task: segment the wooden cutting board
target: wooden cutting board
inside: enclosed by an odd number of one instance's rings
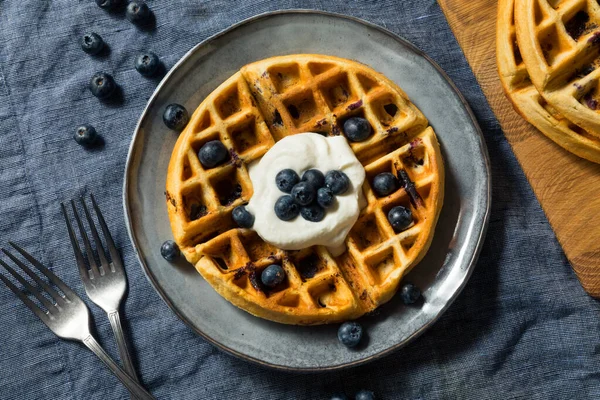
[[[497,72],[495,50],[495,36],[497,0],[438,0],[441,7],[478,81],[537,197],[553,229],[584,289],[593,297],[600,298],[600,165],[581,159],[564,150],[542,134],[518,115],[504,95]]]

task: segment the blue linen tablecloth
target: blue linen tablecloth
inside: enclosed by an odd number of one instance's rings
[[[86,299],[75,266],[58,203],[94,191],[123,256],[130,288],[124,315],[138,369],[144,384],[160,399],[328,399],[333,392],[342,391],[352,394],[362,387],[375,391],[380,399],[600,399],[600,305],[583,292],[435,0],[319,1],[282,1],[250,0],[242,2],[173,0],[148,1],[156,17],[156,30],[138,30],[119,13],[110,14],[98,8],[93,0],[0,0],[0,245],[12,240],[27,248]],[[478,265],[462,294],[440,320],[414,343],[390,356],[366,366],[340,372],[302,375],[266,370],[218,351],[178,320],[151,287],[138,264],[126,232],[121,201],[123,175],[126,156],[135,123],[158,81],[143,78],[133,69],[133,58],[140,49],[156,51],[168,68],[197,43],[236,22],[264,11],[287,8],[314,8],[353,15],[383,26],[413,42],[442,66],[469,101],[481,125],[490,151],[493,180],[493,206],[488,234]],[[129,394],[90,352],[78,344],[59,340],[7,289],[0,285],[0,399],[126,399]],[[96,70],[111,72],[124,91],[121,105],[102,105],[87,89],[87,81]],[[79,123],[93,123],[106,141],[102,150],[86,151],[73,142],[72,133]],[[82,52],[77,41],[86,30],[98,32],[110,46],[110,55],[93,58]],[[100,341],[116,359],[117,353],[109,323],[101,310],[91,305]]]

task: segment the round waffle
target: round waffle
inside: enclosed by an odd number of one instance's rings
[[[549,138],[567,150],[581,157],[600,164],[600,139],[584,130],[562,115],[542,97],[532,82],[527,69],[523,61],[517,41],[517,35],[514,22],[514,10],[515,0],[500,0],[498,4],[497,35],[497,60],[500,79],[507,95],[517,112]]]
[[[356,318],[389,300],[397,290],[400,280],[425,254],[431,242],[443,199],[444,175],[442,159],[436,136],[423,115],[408,99],[405,93],[386,77],[357,62],[328,56],[306,54],[270,58],[245,66],[210,94],[197,109],[176,143],[169,165],[166,188],[167,205],[174,237],[186,258],[219,293],[233,304],[257,316],[282,323],[307,325],[336,322]],[[258,159],[280,138],[302,132],[316,132],[331,136],[342,134],[343,121],[352,116],[362,116],[370,122],[375,132],[368,140],[350,145],[367,172],[363,190],[368,203],[346,239],[347,251],[335,258],[322,245],[295,251],[284,251],[264,242],[253,229],[239,229],[231,218],[232,209],[248,202],[253,192],[247,169],[248,164]],[[204,169],[198,159],[197,152],[206,141],[219,139],[230,151],[231,161],[216,168]],[[387,197],[376,198],[369,184],[375,175],[385,171],[393,172],[404,187]],[[401,204],[412,211],[414,224],[403,232],[395,233],[386,218],[388,210]],[[288,275],[286,281],[274,289],[265,288],[260,281],[261,270],[274,263],[280,263]]]

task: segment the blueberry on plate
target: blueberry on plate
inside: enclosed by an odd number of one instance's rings
[[[292,188],[291,195],[295,202],[300,205],[303,206],[309,205],[311,203],[315,200],[316,196],[317,189],[310,183],[305,181],[301,181]]]
[[[235,222],[242,228],[251,228],[255,221],[255,217],[243,206],[238,206],[233,209],[232,213],[232,217]]]
[[[325,211],[322,207],[317,204],[312,204],[305,206],[301,207],[300,212],[301,216],[306,220],[312,222],[317,222],[322,221],[325,215]]]
[[[204,144],[200,149],[198,155],[199,159],[201,163],[204,168],[212,168],[225,162],[229,157],[229,153],[227,149],[223,143],[218,140],[213,140]]]
[[[403,301],[406,305],[414,304],[421,296],[421,292],[419,288],[414,285],[410,283],[407,283],[402,286],[401,291],[401,297]]]
[[[295,218],[299,215],[300,211],[300,207],[298,206],[290,195],[284,195],[279,198],[274,205],[274,209],[276,216],[280,219],[284,221],[289,221]]]
[[[345,394],[341,393],[336,393],[329,399],[332,400],[349,400],[349,399]]]
[[[355,396],[355,400],[375,400],[375,397],[374,392],[366,390],[360,390]]]
[[[96,142],[97,138],[97,134],[96,129],[92,126],[88,124],[78,126],[73,136],[76,142],[80,145],[87,147],[92,146]]]
[[[120,0],[95,0],[97,5],[102,8],[105,9],[110,9],[114,8],[120,4],[121,4],[122,1]]]
[[[344,172],[337,170],[333,170],[328,172],[325,176],[325,184],[335,195],[339,195],[345,193],[348,189],[350,185],[350,181],[348,177]]]
[[[371,134],[372,130],[371,126],[368,121],[364,118],[358,117],[350,118],[344,122],[344,132],[346,136],[350,141],[354,142],[358,142],[366,140]]]
[[[100,99],[105,99],[111,96],[115,91],[117,86],[112,76],[109,74],[102,72],[96,72],[92,77],[90,81],[89,86],[91,93],[96,97]]]
[[[317,194],[317,202],[321,207],[326,208],[330,207],[334,204],[335,198],[333,192],[327,187],[322,187],[318,189]]]
[[[158,70],[160,63],[159,57],[155,53],[149,52],[145,52],[140,54],[135,58],[135,62],[134,64],[135,68],[141,75],[149,77],[155,74]]]
[[[276,180],[276,184],[280,191],[287,193],[291,193],[292,189],[300,180],[299,176],[294,170],[290,169],[284,169],[277,174],[275,180]]]
[[[301,180],[304,181],[312,183],[314,187],[319,188],[323,187],[325,184],[325,178],[322,172],[316,169],[309,169],[303,173],[302,178]]]
[[[187,111],[183,106],[179,104],[174,103],[167,106],[163,114],[163,121],[169,129],[177,131],[181,131],[187,124],[189,120],[189,115]]]
[[[400,232],[408,228],[412,222],[412,212],[408,208],[401,206],[396,206],[391,209],[388,213],[388,220],[392,226],[395,232]]]
[[[174,261],[180,255],[180,251],[178,246],[175,242],[171,240],[166,240],[162,245],[160,250],[163,258],[168,261]]]
[[[359,343],[361,339],[363,334],[363,330],[362,326],[358,323],[354,321],[350,321],[342,324],[338,330],[338,340],[344,345],[349,348],[356,347]]]
[[[137,24],[142,24],[147,23],[150,19],[151,15],[151,11],[147,5],[144,1],[137,0],[133,0],[128,3],[126,10],[126,18],[131,22]]]
[[[399,181],[392,173],[386,172],[385,173],[381,173],[375,176],[373,180],[373,189],[377,196],[382,197],[387,196],[392,193],[399,189]]]
[[[264,269],[261,275],[261,280],[264,285],[270,288],[274,288],[283,282],[286,276],[285,272],[281,266],[277,264],[273,264]]]
[[[104,41],[98,34],[91,32],[92,33],[87,33],[83,35],[80,42],[82,50],[87,53],[91,55],[95,55],[99,53],[103,49],[104,45]]]

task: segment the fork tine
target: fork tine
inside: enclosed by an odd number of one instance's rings
[[[83,240],[87,255],[88,260],[91,268],[92,274],[98,276],[100,275],[98,267],[96,263],[92,249],[83,225],[76,208],[75,203],[72,199],[71,204],[72,208],[81,236]]]
[[[50,313],[57,311],[56,306],[49,301],[42,295],[40,291],[29,283],[19,274],[11,267],[6,263],[0,259],[0,265],[5,268],[8,272],[32,294],[43,304]]]
[[[80,276],[85,283],[89,278],[89,272],[87,268],[76,238],[64,204],[65,203],[61,203],[61,207],[67,228],[70,239],[76,259],[79,272]]]
[[[45,313],[26,296],[15,286],[6,278],[0,273],[0,278],[4,283],[23,303],[40,319],[48,326],[48,320],[50,319],[49,315]]]
[[[100,262],[106,273],[110,269],[106,256],[106,254],[101,241],[99,237],[96,229],[95,224],[90,214],[86,204],[83,198],[80,198],[80,201],[83,207],[86,218],[92,234],[93,239],[96,244],[96,248],[98,255],[100,259]]]
[[[108,227],[98,206],[92,193],[90,195],[94,209],[102,230],[106,243],[108,247],[112,262],[116,269],[122,270],[123,266],[116,247],[109,231]]]

